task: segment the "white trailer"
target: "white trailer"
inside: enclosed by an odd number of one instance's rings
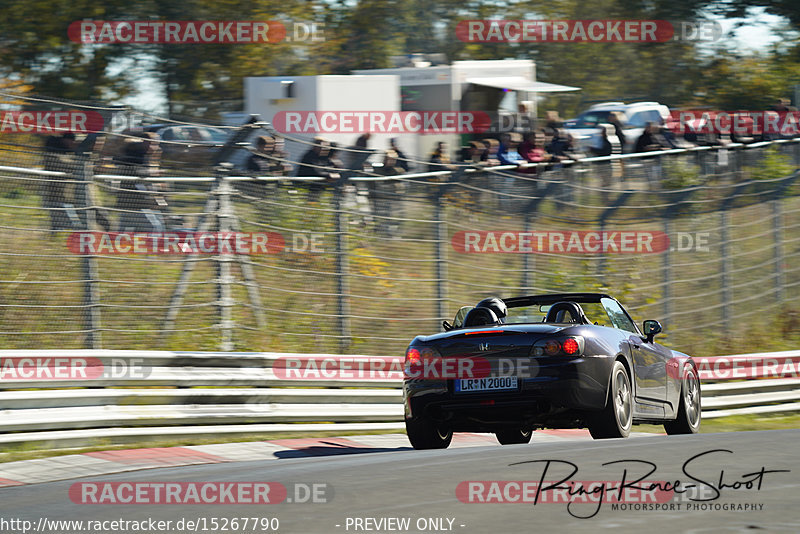
[[[369,76],[365,75],[320,75],[316,76],[295,76],[249,77],[245,79],[244,97],[246,114],[257,114],[265,121],[273,123],[278,112],[308,112],[347,111],[360,112],[364,111],[395,112],[400,111],[400,86],[396,75]],[[360,133],[290,133],[285,135],[287,148],[293,161],[299,161],[308,147],[306,143],[319,135],[344,147],[353,146]],[[410,135],[372,134],[368,147],[380,150],[387,150],[391,137],[399,137],[401,146]],[[291,142],[296,139],[302,142]]]

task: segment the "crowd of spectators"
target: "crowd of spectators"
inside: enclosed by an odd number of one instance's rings
[[[647,153],[699,145],[723,146],[732,142],[752,142],[750,137],[686,133],[679,136],[670,120],[663,123],[648,122],[639,137],[630,138],[630,130],[625,129],[625,116],[617,112],[610,113],[606,122],[599,124],[599,142],[589,147],[580,145],[555,111],[548,111],[540,128],[525,132],[514,131],[471,141],[454,153],[445,141],[438,141],[428,156],[408,157],[395,137],[382,149],[371,145],[372,135],[368,133],[361,134],[351,146],[343,147],[320,136],[312,140],[298,162],[292,160],[280,135],[263,135],[256,138],[249,155],[239,167],[254,177],[305,177],[298,189],[305,191],[309,202],[318,203],[323,193],[339,180],[352,176],[390,177],[410,173],[448,171],[505,166],[522,175],[539,174],[588,157],[609,156],[626,152]],[[111,155],[102,152],[103,137],[98,137],[94,148],[96,171],[132,177],[116,182],[116,208],[120,214],[116,229],[164,226],[162,221],[152,219],[167,209],[166,201],[154,180],[142,181],[160,174],[161,149],[159,136],[152,132],[141,132],[124,138]],[[69,179],[48,179],[42,186],[43,207],[48,208],[51,230],[74,228],[83,224],[75,218],[75,207],[83,202],[78,196],[83,189],[74,186]],[[50,137],[45,140],[43,163],[45,170],[74,172],[78,163],[78,147],[73,133]],[[387,212],[388,208],[380,205],[380,200],[403,194],[396,181],[376,180],[365,182],[364,188],[376,213]],[[276,191],[277,182],[264,180],[241,185],[242,193],[266,198]],[[796,111],[787,99],[781,99],[769,110],[779,113]],[[112,228],[106,213],[96,212],[96,218],[104,228]],[[617,176],[624,165],[620,159],[609,166]]]

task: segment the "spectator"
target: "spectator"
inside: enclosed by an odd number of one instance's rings
[[[624,119],[624,115],[619,112],[613,111],[609,113],[608,122],[610,124],[614,127],[614,131],[617,138],[620,144],[621,150],[623,153],[626,152],[627,140],[623,130],[623,125],[622,120]]]
[[[255,151],[248,158],[245,163],[245,170],[255,178],[262,177],[268,177],[272,175],[273,161],[272,156],[274,149],[274,139],[270,136],[261,136],[256,139],[255,146]],[[241,191],[252,196],[269,197],[270,193],[274,193],[275,184],[264,181],[255,181],[251,182],[244,182],[238,185]]]
[[[587,156],[575,146],[574,137],[564,129],[559,129],[548,147],[547,150],[551,155],[552,158],[558,161],[570,160],[577,161]]]
[[[391,138],[389,143],[390,149],[396,153],[397,163],[397,167],[401,168],[403,172],[408,173],[411,169],[412,166],[410,161],[404,153],[400,149],[397,144],[397,138]]]
[[[540,131],[534,131],[527,134],[523,143],[519,145],[518,152],[524,159],[526,161],[530,163],[540,163],[549,161],[551,158],[543,146],[545,135]]]
[[[670,147],[668,142],[660,132],[660,129],[658,124],[654,122],[648,122],[644,131],[637,141],[635,147],[635,152],[639,153],[644,152],[649,152],[669,149]]]
[[[484,165],[489,167],[501,165],[498,156],[500,145],[497,139],[491,138],[481,140],[485,147],[485,150],[482,156],[481,160]]]
[[[74,155],[76,145],[74,133],[66,132],[60,136],[49,136],[45,142],[45,153],[43,159],[44,171],[65,172],[70,176],[64,177],[47,177],[42,188],[43,207],[48,209],[50,221],[50,227],[52,231],[72,228],[74,224],[67,210],[74,205],[67,201],[66,183],[74,179],[73,174],[77,169],[77,162]]]
[[[326,166],[334,173],[333,169],[345,169],[344,163],[340,156],[340,150],[338,145],[335,141],[330,143],[330,148],[327,159]]]
[[[349,169],[358,172],[364,171],[369,157],[372,151],[368,147],[368,142],[372,135],[368,132],[358,137],[352,151],[351,151],[350,156]]]
[[[600,146],[591,148],[593,155],[597,157],[611,156],[613,154],[620,154],[622,150],[618,139],[614,133],[614,127],[609,124],[600,124]]]
[[[517,149],[521,140],[519,134],[515,132],[510,134],[506,133],[502,134],[497,156],[501,165],[520,165],[525,163],[525,159],[520,155]]]
[[[563,122],[560,117],[558,111],[546,111],[546,120],[545,127],[554,131],[559,129],[563,127]]]
[[[452,165],[448,149],[447,143],[441,141],[437,143],[436,147],[429,158],[428,172],[454,170],[456,167]]]
[[[246,169],[255,176],[269,176],[271,173],[273,162],[270,156],[272,156],[274,151],[275,145],[274,139],[270,136],[259,136],[256,141],[256,150],[248,159],[246,163]]]
[[[137,231],[161,231],[165,230],[163,212],[167,207],[166,199],[158,191],[164,187],[142,179],[155,177],[160,174],[160,163],[161,151],[158,145],[159,138],[157,134],[152,132],[143,132],[138,137],[126,139],[119,154],[113,159],[120,173],[135,178],[121,181],[116,207],[122,211],[118,225],[120,231],[130,230]]]
[[[462,161],[467,164],[479,166],[484,165],[484,156],[488,149],[481,141],[471,141],[467,147]]]
[[[781,113],[785,113],[791,111],[790,106],[790,100],[785,98],[781,98],[776,101],[776,103],[771,110]]]
[[[328,141],[321,137],[315,138],[312,146],[303,156],[298,166],[296,176],[300,177],[315,178],[324,178],[327,182],[339,176],[337,175],[332,175],[327,167],[330,149],[330,145]],[[323,180],[313,180],[308,183],[308,202],[318,202],[321,194],[325,188]]]
[[[382,236],[387,237],[395,236],[399,230],[401,221],[399,220],[403,215],[403,204],[402,183],[397,180],[375,180],[369,182],[370,188],[370,197],[372,204],[372,210],[376,217],[377,232]],[[377,174],[388,177],[402,175],[404,170],[398,165],[398,153],[393,150],[389,150],[385,152],[382,164],[377,170]]]
[[[387,150],[384,154],[383,162],[381,167],[377,169],[377,174],[384,176],[396,176],[404,173],[399,165],[397,152],[393,150]]]
[[[273,161],[273,174],[280,176],[289,176],[292,171],[292,166],[288,161],[289,155],[285,148],[285,142],[283,138],[275,135],[274,140],[274,145],[273,152],[271,157]]]

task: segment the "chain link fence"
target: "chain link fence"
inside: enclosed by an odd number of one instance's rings
[[[767,334],[789,339],[800,330],[800,201],[795,169],[800,166],[800,142],[793,140],[637,154],[533,165],[526,168],[443,165],[436,172],[396,173],[377,162],[365,171],[290,177],[285,152],[272,154],[267,174],[243,171],[249,153],[235,144],[249,144],[258,125],[248,125],[250,137],[223,130],[232,143],[190,141],[122,132],[74,140],[60,136],[3,135],[0,139],[0,226],[0,340],[5,348],[78,348],[317,352],[400,354],[414,335],[433,332],[460,307],[494,294],[503,297],[558,291],[605,291],[619,298],[638,320],[656,318],[665,325],[666,342],[687,350],[725,351],[761,325]]]

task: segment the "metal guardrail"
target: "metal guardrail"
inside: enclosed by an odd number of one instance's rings
[[[0,446],[26,443],[57,448],[87,445],[105,441],[123,442],[151,438],[181,438],[213,435],[240,436],[281,432],[306,432],[334,430],[398,430],[403,428],[401,378],[372,372],[369,378],[328,377],[287,379],[285,369],[276,373],[275,362],[284,359],[309,359],[340,362],[344,368],[358,361],[369,371],[371,362],[402,364],[402,358],[322,354],[131,351],[93,350],[61,351],[20,351],[4,350],[0,352]],[[800,350],[697,359],[701,378],[715,374],[736,379],[735,370],[749,371],[748,380],[705,380],[702,387],[704,419],[738,415],[800,411],[800,380],[796,372],[800,359]],[[88,378],[76,380],[63,374],[64,369],[82,369]],[[775,374],[791,374],[789,378],[769,378]]]

